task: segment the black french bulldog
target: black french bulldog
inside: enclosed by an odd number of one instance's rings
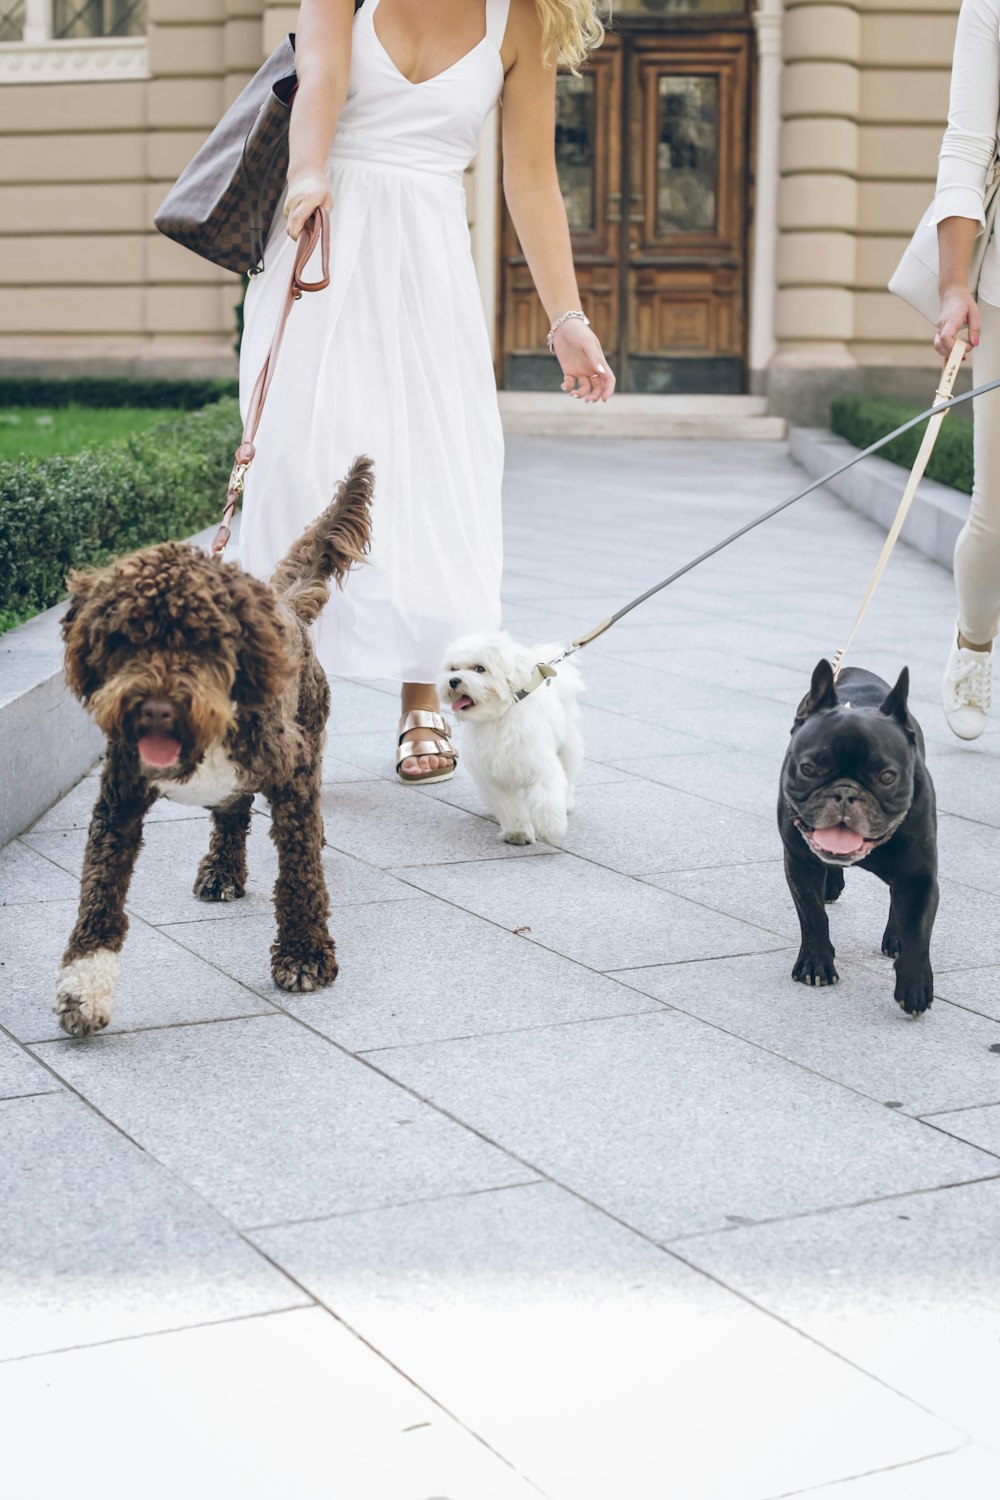
[[[781,775],[778,814],[787,882],[799,916],[802,943],[791,976],[803,984],[824,985],[838,982],[825,905],[836,901],[844,888],[844,868],[859,863],[890,887],[890,913],[881,944],[883,953],[895,959],[895,999],[910,1016],[925,1011],[933,1001],[933,978],[928,948],[938,903],[935,792],[925,763],[922,731],[908,710],[909,674],[905,666],[892,690],[877,675],[859,668],[846,668],[835,685],[831,664],[822,659],[814,671],[809,692],[799,705]]]

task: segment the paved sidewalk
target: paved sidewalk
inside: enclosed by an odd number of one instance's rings
[[[1000,727],[972,748],[948,738],[935,698],[953,612],[951,576],[903,547],[895,557],[853,659],[893,676],[908,661],[941,805],[942,903],[933,946],[939,998],[924,1021],[908,1021],[893,1003],[891,968],[878,952],[887,898],[873,878],[854,871],[832,920],[842,984],[811,992],[789,980],[797,925],[783,879],[772,806],[787,728],[815,661],[842,640],[880,544],[879,530],[829,498],[813,497],[644,608],[585,653],[587,770],[564,851],[502,845],[465,777],[418,793],[390,777],[395,706],[388,685],[335,684],[325,792],[329,876],[342,969],[333,991],[300,1000],[276,992],[268,975],[274,859],[264,815],[255,819],[248,898],[223,909],[198,904],[189,888],[207,837],[201,812],[169,806],[153,814],[134,881],[116,1027],[89,1043],[62,1039],[50,1010],[55,965],[72,922],[92,778],[0,855],[0,1129],[0,1401],[5,1496],[279,1500],[767,1500],[804,1493],[830,1500],[995,1500],[1000,1471]],[[528,641],[570,636],[802,481],[781,445],[521,440],[509,449],[507,624]]]

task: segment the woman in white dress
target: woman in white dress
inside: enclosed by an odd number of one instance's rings
[[[977,384],[1000,378],[1000,243],[995,234],[985,253],[976,301],[969,288],[969,270],[976,234],[984,223],[984,195],[997,152],[998,111],[1000,107],[1000,0],[963,0],[956,37],[948,125],[941,148],[936,197],[930,222],[938,224],[941,305],[934,346],[943,357],[950,353],[959,330],[968,326]],[[992,648],[1000,617],[1000,391],[974,400],[974,487],[969,518],[956,543],[954,569],[959,617],[943,679],[943,704],[947,722],[958,738],[976,739],[986,727],[992,700]]]
[[[500,619],[502,435],[487,331],[471,253],[462,180],[484,121],[501,98],[505,197],[552,329],[552,344],[563,373],[562,390],[587,403],[611,397],[615,378],[582,312],[554,156],[556,62],[577,66],[603,34],[593,0],[365,0],[355,15],[354,0],[302,0],[297,35],[298,92],[292,109],[286,219],[273,231],[262,272],[248,287],[241,357],[244,401],[262,362],[287,282],[294,241],[317,206],[331,210],[331,286],[303,300],[290,318],[257,440],[257,457],[244,496],[240,555],[246,570],[266,579],[290,543],[328,502],[334,487],[356,453],[369,452],[376,465],[372,554],[320,616],[316,645],[326,671],[347,677],[396,678],[403,684],[396,771],[405,782],[446,780],[457,762],[434,687],[445,646],[459,633],[497,628]]]

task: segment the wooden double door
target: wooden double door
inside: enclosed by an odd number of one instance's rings
[[[581,77],[559,76],[556,147],[560,180],[567,207],[583,304],[599,331],[624,391],[663,393],[738,393],[745,390],[751,34],[743,18],[724,29],[620,29],[609,34]],[[498,357],[500,384],[512,389],[553,389],[551,358],[543,352],[547,323],[506,209],[502,216]]]

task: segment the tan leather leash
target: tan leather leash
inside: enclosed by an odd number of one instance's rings
[[[320,291],[329,285],[329,251],[330,229],[328,211],[320,208],[311,215],[299,235],[288,284],[271,343],[252,391],[240,444],[236,451],[221,522],[212,545],[212,555],[221,558],[231,537],[231,523],[244,488],[245,475],[255,456],[254,441],[276,365],[288,317],[295,302],[306,292]],[[318,242],[321,247],[322,278],[312,282],[303,280],[303,272]]]
[[[947,407],[931,417],[910,473],[899,505],[866,591],[846,640],[833,657],[833,676],[835,682],[839,677],[845,657],[854,640],[862,620],[885,570],[928,464],[942,424],[947,413]],[[945,364],[940,385],[936,393],[936,401],[943,404],[949,400],[955,380],[970,345],[960,337],[956,341]]]
[[[994,379],[957,396],[950,394],[967,345],[966,340],[958,340],[945,366],[935,405],[920,413],[812,482],[798,493],[782,501],[751,520],[680,567],[584,634],[578,637],[548,663],[538,663],[526,688],[515,695],[519,702],[556,674],[554,669],[559,663],[596,639],[634,609],[750,532],[809,495],[823,488],[862,460],[875,454],[893,440],[927,420],[928,427],[894,522],[872,581],[847,641],[837,654],[837,671],[851,643],[897,538],[933,448],[943,418],[952,408],[1000,388],[1000,379]]]

